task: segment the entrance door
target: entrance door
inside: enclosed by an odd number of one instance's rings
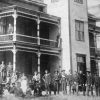
[[[86,74],[86,56],[81,54],[77,54],[77,68],[78,74],[81,70],[83,74]]]

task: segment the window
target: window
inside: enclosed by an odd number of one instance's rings
[[[4,18],[1,18],[0,23],[0,35],[5,34],[5,30],[6,28],[5,25],[6,27],[4,20]]]
[[[86,71],[86,56],[82,54],[76,54],[77,64],[77,71],[79,72],[82,71],[85,75]]]
[[[81,4],[83,4],[83,0],[75,0],[73,1]]]
[[[75,21],[75,30],[76,40],[80,41],[84,41],[84,22],[76,20]]]
[[[90,62],[91,66],[91,73],[93,74],[97,74],[99,69],[97,65],[96,67],[96,59],[91,58]]]

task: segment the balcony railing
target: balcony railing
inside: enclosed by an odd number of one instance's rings
[[[24,42],[28,43],[37,44],[37,40],[38,42],[37,37],[34,37],[25,35],[17,34],[16,36],[16,40],[20,42]]]
[[[0,35],[0,42],[6,42],[14,40],[13,39],[13,34],[6,34],[4,35]]]
[[[38,43],[38,38],[37,37],[29,36],[26,35],[16,34],[16,41],[23,42],[21,43],[35,44],[37,45]],[[57,48],[58,46],[58,45],[57,41],[52,40],[48,39],[40,38],[40,44],[41,46],[45,46],[53,48]],[[13,34],[7,34],[3,35],[0,35],[0,42],[9,42],[13,41]]]
[[[53,40],[43,39],[45,38],[40,38],[40,45],[46,45],[44,46],[55,47],[53,48],[57,47],[57,42]]]

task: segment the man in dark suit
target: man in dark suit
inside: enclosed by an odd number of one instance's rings
[[[79,76],[79,84],[80,84],[82,88],[83,94],[85,97],[85,89],[86,79],[86,75],[81,72],[83,71],[80,71]]]
[[[56,94],[56,91],[59,95],[60,85],[61,76],[58,71],[55,71],[53,78],[54,91],[54,94]]]
[[[91,72],[87,72],[87,77],[86,86],[87,84],[86,88],[87,92],[87,96],[89,96],[89,91],[91,90],[92,82],[92,77],[90,73]]]
[[[99,94],[99,77],[96,73],[94,79],[95,88],[96,96],[100,95]]]

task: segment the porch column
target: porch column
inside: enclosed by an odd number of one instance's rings
[[[37,23],[37,33],[38,45],[40,45],[40,18],[38,16]]]
[[[61,74],[62,68],[62,60],[61,55],[60,53],[57,57],[59,58],[60,63],[59,64],[59,68],[58,69]]]
[[[15,44],[13,47],[12,53],[13,51],[13,72],[17,71],[16,70],[16,54],[17,52]]]
[[[40,74],[40,59],[41,53],[39,51],[37,55],[38,55],[38,71]]]
[[[61,43],[61,24],[59,19],[58,30],[58,42],[57,40],[58,44],[58,48],[61,48],[62,44]]]
[[[16,41],[16,22],[18,15],[17,17],[17,13],[15,9],[14,12],[14,14],[12,15],[14,19],[14,30],[13,37],[13,41]]]

